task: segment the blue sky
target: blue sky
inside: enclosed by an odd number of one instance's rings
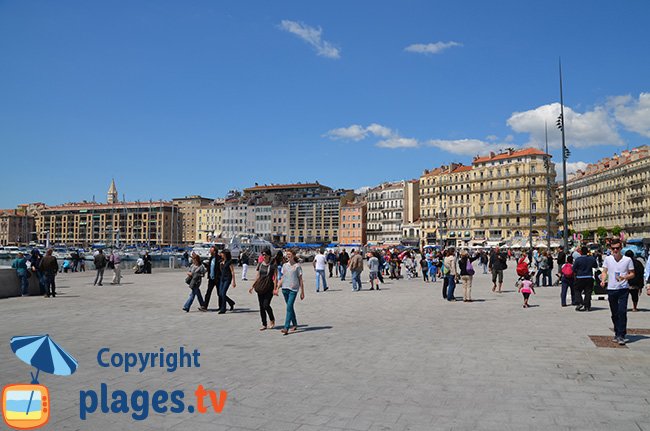
[[[165,199],[192,194],[219,198],[229,190],[254,184],[318,180],[333,187],[357,188],[391,180],[418,177],[423,170],[451,161],[471,162],[472,155],[510,146],[542,145],[545,121],[549,122],[549,136],[555,161],[559,156],[559,134],[553,124],[559,112],[558,57],[563,58],[567,143],[572,150],[571,169],[634,146],[650,144],[650,25],[649,1],[493,1],[160,1],[36,1],[4,0],[0,4],[0,138],[4,163],[0,207],[10,208],[20,203],[40,201],[50,204],[96,198],[103,201],[112,177],[127,200]]]

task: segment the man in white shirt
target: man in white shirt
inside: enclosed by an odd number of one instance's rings
[[[615,333],[614,341],[621,345],[625,345],[625,341],[627,321],[628,281],[635,277],[634,269],[634,265],[631,259],[621,253],[622,245],[620,239],[613,239],[610,244],[612,254],[605,258],[603,264],[603,270],[601,276],[601,287],[607,286],[608,297],[610,308],[612,321],[614,325]]]
[[[323,285],[323,291],[328,290],[327,281],[326,282],[325,272],[327,265],[327,261],[325,256],[323,253],[323,249],[320,249],[318,253],[315,257],[313,263],[316,273],[316,292],[318,293],[320,289],[320,284],[321,278]]]

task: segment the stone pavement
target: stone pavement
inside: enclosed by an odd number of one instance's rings
[[[11,353],[8,340],[14,335],[47,334],[79,360],[79,370],[69,378],[41,373],[41,383],[49,387],[52,400],[52,416],[46,430],[261,430],[298,431],[351,429],[356,430],[650,430],[650,338],[633,335],[627,348],[597,348],[587,335],[613,335],[606,301],[595,301],[592,313],[579,313],[559,306],[559,288],[539,288],[528,309],[523,309],[521,296],[514,291],[514,267],[507,271],[504,294],[492,294],[488,275],[475,275],[472,303],[449,303],[441,299],[441,282],[424,285],[420,279],[388,282],[378,291],[351,292],[351,284],[330,278],[330,291],[316,294],[313,270],[306,264],[306,299],[295,303],[300,332],[283,337],[278,329],[260,332],[257,297],[246,292],[252,281],[240,282],[229,294],[237,303],[235,312],[219,315],[213,312],[180,311],[188,292],[182,271],[158,270],[152,275],[126,275],[123,286],[92,287],[93,272],[59,275],[59,297],[53,300],[39,297],[0,299],[0,384],[28,382],[30,368]],[[96,412],[80,421],[80,391],[99,390],[101,383],[107,383],[109,394],[118,389],[130,394],[136,390],[185,390],[185,404],[192,404],[194,390],[199,383],[208,389],[228,391],[228,398],[222,414],[153,413],[144,421],[134,421],[130,414]],[[98,366],[97,353],[104,346],[115,352],[175,352],[182,346],[200,351],[200,368],[182,368],[171,374],[160,368],[128,372]],[[641,312],[628,314],[630,328],[650,328],[650,297],[641,297]],[[280,327],[284,319],[284,300],[279,296],[272,303]]]

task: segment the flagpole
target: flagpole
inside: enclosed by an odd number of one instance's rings
[[[548,141],[547,124],[545,121],[545,150],[546,154],[545,158],[546,178],[546,205],[547,239],[547,248],[550,252],[551,246],[551,220],[550,216],[551,202],[551,193],[550,170],[550,158],[548,146]]]
[[[568,150],[566,146],[565,137],[563,102],[562,72],[561,65],[561,57],[559,60],[559,73],[560,95],[560,103],[561,111],[560,118],[562,141],[562,153],[563,175],[563,243],[565,251],[568,250],[568,220],[567,197],[567,183],[566,162],[568,155]]]

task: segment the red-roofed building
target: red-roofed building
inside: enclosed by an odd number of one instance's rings
[[[5,210],[0,210],[0,246],[26,244],[30,242],[32,238],[32,233],[34,230],[34,217],[28,215],[25,211],[13,209],[9,209]]]

